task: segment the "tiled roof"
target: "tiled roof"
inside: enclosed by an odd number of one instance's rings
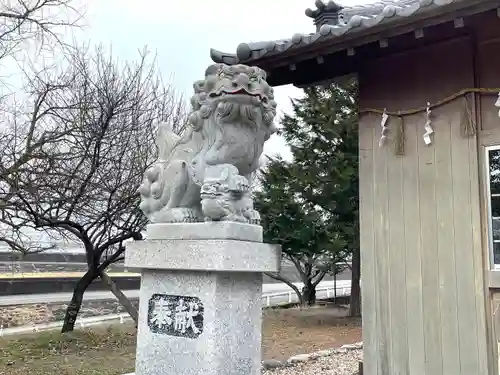
[[[382,0],[378,3],[362,6],[343,8],[340,12],[340,22],[336,25],[323,24],[317,33],[303,34],[295,34],[289,39],[249,43],[241,43],[237,48],[236,53],[225,53],[211,48],[210,52],[212,60],[217,63],[225,63],[231,65],[282,53],[286,51],[295,49],[321,41],[338,37],[348,34],[353,34],[374,26],[392,22],[404,18],[408,18],[435,8],[455,3],[470,3],[471,0]]]

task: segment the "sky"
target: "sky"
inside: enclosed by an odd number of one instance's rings
[[[213,63],[210,58],[210,48],[234,53],[239,43],[291,38],[294,33],[309,33],[315,31],[313,20],[304,15],[306,7],[315,8],[313,0],[192,0],[186,1],[166,0],[74,0],[77,8],[86,8],[81,30],[73,31],[68,37],[83,43],[88,42],[95,45],[102,44],[106,47],[111,47],[115,59],[132,61],[138,58],[138,53],[145,45],[157,58],[157,63],[163,77],[172,77],[172,85],[188,98],[192,95],[192,85],[194,81],[202,79],[207,66]],[[289,85],[275,88],[275,98],[278,104],[278,119],[282,112],[291,113],[290,98],[300,97],[302,90]],[[290,151],[281,137],[274,135],[266,144],[264,151],[267,155],[280,154],[286,159],[291,159]],[[12,88],[17,86],[16,64],[9,64],[0,65],[0,79],[11,77]],[[375,0],[344,0],[339,3],[345,6],[373,3]]]
[[[122,59],[136,59],[138,49],[147,45],[149,50],[157,55],[158,64],[164,78],[172,76],[173,85],[189,98],[191,94],[193,81],[202,79],[206,67],[212,63],[210,56],[210,48],[233,53],[239,43],[291,38],[293,34],[315,32],[313,20],[304,14],[306,8],[315,8],[313,0],[192,0],[188,1],[142,0],[82,0],[86,5],[86,12],[84,37],[96,44],[112,45],[113,53]],[[291,112],[290,98],[300,97],[301,90],[290,85],[275,88],[275,98],[278,104],[278,115]],[[288,160],[290,153],[284,141],[278,136],[273,136],[266,144],[264,152],[268,154],[280,154]],[[372,0],[342,0],[341,5],[349,6],[376,2]]]
[[[241,42],[254,42],[290,38],[296,33],[308,33],[316,31],[313,20],[305,15],[305,8],[315,8],[314,0],[192,0],[185,1],[168,0],[72,0],[71,4],[82,12],[81,29],[72,29],[65,36],[69,43],[73,38],[79,43],[102,44],[107,50],[111,49],[114,57],[122,61],[132,61],[138,59],[139,53],[145,46],[156,59],[159,70],[164,78],[169,78],[172,85],[187,98],[191,98],[193,81],[202,79],[207,66],[213,63],[210,58],[210,47],[226,52],[234,53]],[[277,124],[282,113],[292,113],[290,98],[298,98],[303,91],[291,85],[275,87],[275,99],[278,105],[277,112]],[[14,59],[0,66],[0,78],[5,87],[19,87],[22,75],[16,66],[24,56],[23,51]],[[278,154],[291,161],[291,153],[284,140],[274,134],[264,147],[264,153],[268,155]],[[374,3],[378,0],[340,0],[339,4],[350,6]],[[48,64],[44,57],[42,65]]]

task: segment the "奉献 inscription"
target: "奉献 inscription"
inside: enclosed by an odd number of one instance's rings
[[[204,310],[203,305],[200,299],[196,297],[159,294],[155,294],[149,299],[148,318],[148,326],[153,333],[196,339],[203,331],[203,318]]]

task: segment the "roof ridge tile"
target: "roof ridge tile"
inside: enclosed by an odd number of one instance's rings
[[[364,6],[346,7],[339,13],[351,15],[347,20],[344,18],[343,22],[335,25],[327,24],[322,25],[316,33],[305,34],[297,33],[290,38],[277,41],[272,41],[249,43],[240,43],[237,48],[236,53],[227,53],[213,49],[210,50],[210,54],[213,61],[217,63],[225,63],[230,65],[249,61],[260,58],[267,55],[272,55],[283,52],[289,49],[311,44],[317,41],[322,41],[328,38],[334,38],[349,33],[367,29],[386,22],[390,22],[395,19],[404,18],[408,18],[418,13],[425,11],[430,8],[435,8],[459,2],[466,3],[471,0],[380,0],[380,2]],[[362,10],[361,14],[352,12],[357,9]],[[316,5],[322,0],[317,0]],[[325,7],[329,4],[323,4]],[[369,12],[377,12],[372,14]]]

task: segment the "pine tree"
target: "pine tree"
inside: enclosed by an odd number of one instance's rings
[[[262,190],[256,194],[256,207],[261,213],[264,230],[264,238],[266,242],[277,243],[282,246],[284,256],[294,264],[303,283],[304,287],[302,291],[294,285],[292,281],[278,274],[267,274],[272,277],[288,284],[297,293],[301,306],[315,304],[316,296],[315,289],[327,273],[331,273],[335,264],[343,260],[345,256],[343,252],[344,244],[335,233],[331,232],[330,224],[321,209],[303,199],[300,194],[293,192],[293,165],[277,157],[271,161],[261,176]]]
[[[292,100],[293,114],[284,116],[281,122],[281,134],[290,146],[294,161],[288,163],[280,159],[272,159],[261,177],[262,192],[257,195],[258,204],[262,211],[266,240],[282,244],[285,256],[296,263],[299,259],[302,264],[302,270],[314,269],[311,274],[323,277],[325,272],[332,272],[334,263],[347,256],[351,258],[353,279],[351,295],[351,315],[360,315],[359,276],[359,230],[358,207],[358,182],[357,83],[353,80],[342,84],[333,83],[325,87],[315,87],[306,89],[303,98]],[[309,284],[305,283],[305,292],[315,293],[307,290],[315,287],[315,278]]]

